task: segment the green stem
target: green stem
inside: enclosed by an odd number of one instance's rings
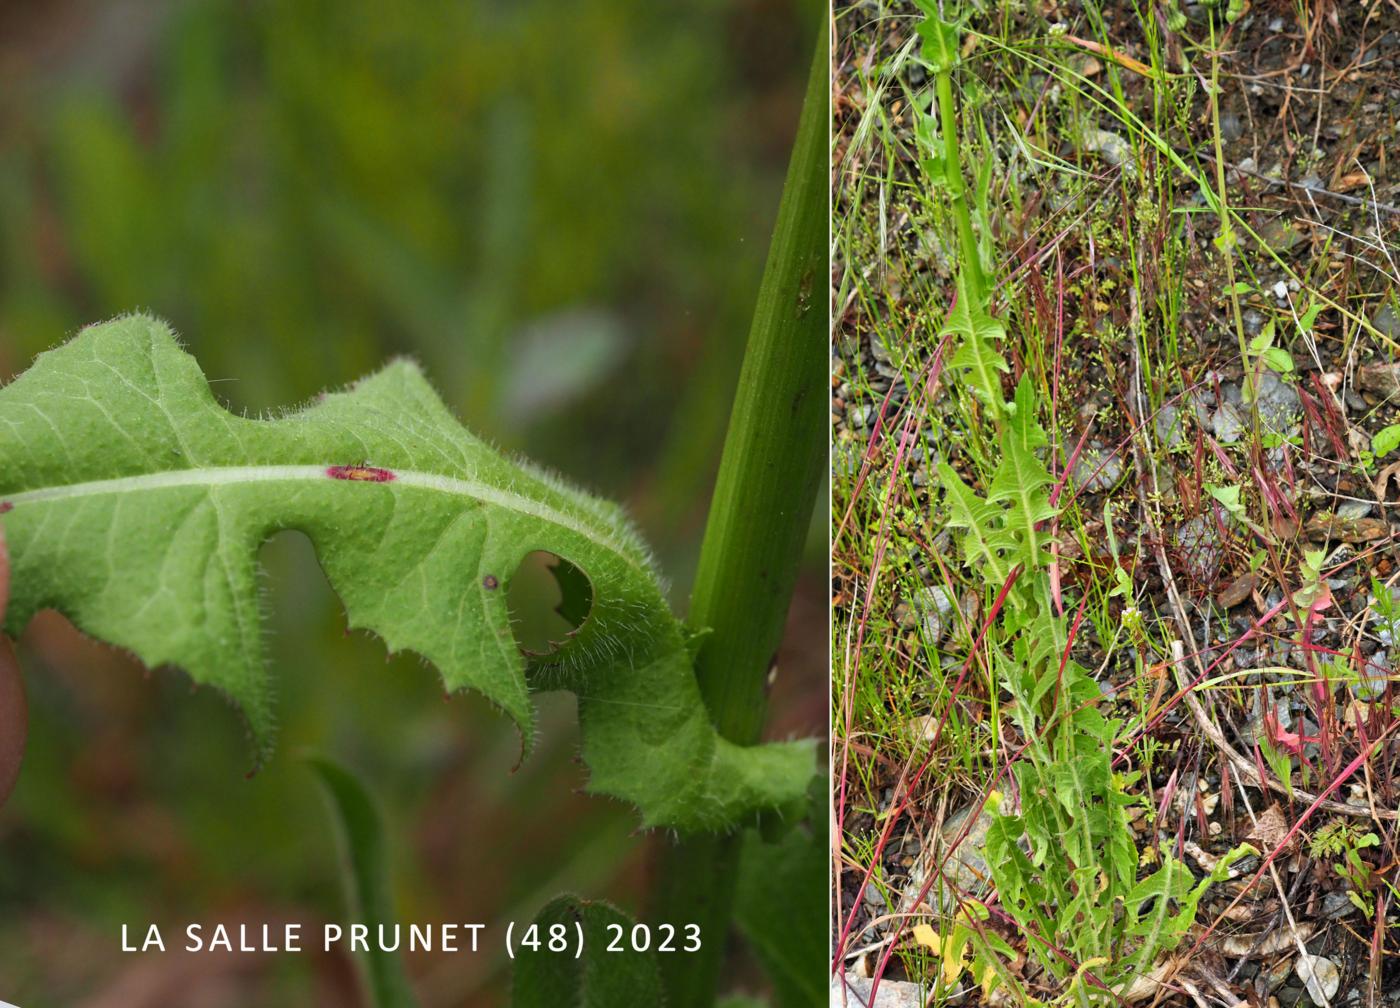
[[[1215,30],[1215,21],[1213,12],[1210,17],[1211,72],[1210,83],[1210,107],[1221,234],[1224,238],[1221,250],[1226,268],[1233,323],[1246,375],[1245,388],[1252,390],[1256,384],[1253,373],[1243,321],[1239,295],[1236,289],[1234,229],[1229,208],[1219,104],[1219,55]],[[1251,391],[1250,400],[1257,434],[1257,408],[1253,406],[1255,397]]]
[[[986,291],[984,274],[978,245],[972,229],[970,209],[966,197],[966,185],[962,174],[956,112],[951,79],[951,70],[937,72],[935,79],[936,94],[945,153],[944,158],[945,181],[949,194],[960,241],[962,262],[967,280],[968,294],[976,303],[981,303]]]
[[[826,39],[819,34],[803,109],[752,324],[699,561],[690,614],[690,625],[710,630],[696,660],[696,674],[713,721],[722,735],[743,745],[758,741],[764,721],[767,679],[781,636],[826,457],[826,324],[828,187]],[[669,1008],[703,1008],[713,1003],[730,929],[740,835],[689,835],[660,852],[652,914],[657,922],[700,924],[703,944],[700,952],[661,958]]]

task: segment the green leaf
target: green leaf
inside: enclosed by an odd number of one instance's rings
[[[1131,577],[1124,568],[1115,566],[1113,569],[1115,584],[1108,592],[1108,597],[1119,596],[1131,602],[1133,598],[1135,587]]]
[[[1318,302],[1310,301],[1308,306],[1304,312],[1297,320],[1297,326],[1300,332],[1306,333],[1311,331],[1315,324],[1317,318],[1324,306],[1322,302]]]
[[[979,497],[947,463],[939,463],[937,467],[940,483],[945,492],[945,500],[949,511],[948,526],[965,530],[961,545],[965,561],[971,566],[981,566],[988,583],[999,586],[1009,574],[1010,566],[1001,555],[1006,544],[1015,542],[1006,538],[1001,526],[1003,511]]]
[[[1258,736],[1258,744],[1263,758],[1283,786],[1287,795],[1292,796],[1292,791],[1291,787],[1293,770],[1291,756],[1277,748],[1266,732],[1261,731]],[[1301,604],[1306,606],[1310,600],[1305,600]]]
[[[945,159],[941,156],[933,156],[920,159],[919,163],[923,173],[923,181],[932,188],[942,188],[946,186],[947,165]]]
[[[388,860],[381,818],[364,786],[349,771],[323,758],[313,758],[307,761],[325,789],[337,827],[342,855],[342,880],[346,893],[348,920],[356,924],[391,925],[397,921],[388,880]],[[418,1003],[410,987],[399,956],[373,946],[357,955],[373,1008],[414,1008]]]
[[[1260,355],[1265,364],[1274,371],[1281,374],[1290,374],[1296,369],[1293,359],[1287,350],[1280,347],[1271,347],[1264,350]]]
[[[1211,496],[1226,509],[1228,513],[1237,518],[1245,516],[1246,510],[1240,499],[1241,495],[1241,487],[1237,485],[1223,486],[1209,485],[1207,488]]]
[[[517,927],[514,939],[516,950],[511,1008],[613,1008],[620,1005],[664,1005],[659,972],[651,953],[634,951],[631,934],[636,921],[607,903],[587,901],[563,895],[546,906],[531,925],[538,947],[529,947],[530,931]],[[575,959],[580,931],[582,935],[582,953]],[[557,944],[560,939],[567,944],[562,950]],[[684,947],[678,935],[677,948]]]
[[[957,298],[947,317],[944,327],[946,331],[962,337],[949,363],[952,368],[967,370],[969,382],[978,398],[996,413],[1002,409],[1001,373],[1010,372],[1009,364],[994,347],[1006,334],[1003,325],[969,294],[966,279],[959,279]]]
[[[1375,434],[1372,439],[1371,451],[1376,458],[1380,458],[1400,447],[1400,424],[1387,426]]]
[[[1018,383],[1014,399],[1014,407],[1008,427],[1008,435],[1022,451],[1033,452],[1048,445],[1048,436],[1037,419],[1037,395],[1034,382],[1027,371]]]
[[[1039,523],[1054,517],[1058,510],[1049,502],[1047,487],[1051,481],[1043,462],[1017,438],[1012,435],[1012,428],[1008,428],[1008,436],[1003,439],[1003,454],[988,490],[988,502],[1008,502],[1006,524],[1024,547],[1018,560],[1033,570],[1047,560],[1046,551],[1049,545],[1049,534],[1036,528]]]
[[[948,72],[960,62],[959,42],[959,30],[956,24],[944,21],[939,17],[936,5],[926,0],[918,0],[918,6],[926,13],[916,29],[922,41],[921,54],[934,73]]]
[[[270,749],[274,720],[257,591],[257,549],[275,531],[294,528],[308,535],[352,626],[372,630],[394,651],[413,650],[437,666],[448,690],[476,689],[513,717],[528,748],[534,728],[522,655],[512,634],[506,594],[511,576],[527,553],[546,549],[574,565],[589,579],[593,602],[587,620],[556,653],[530,659],[531,686],[576,691],[590,790],[632,802],[646,824],[698,830],[728,826],[751,812],[799,799],[814,765],[810,742],[741,748],[716,735],[698,692],[680,622],[671,615],[647,551],[618,508],[588,496],[533,467],[503,458],[458,424],[414,365],[400,361],[297,412],[266,420],[233,416],[216,403],[198,366],[163,323],[142,315],[87,328],[0,391],[0,500],[13,557],[13,595],[4,630],[16,636],[39,608],[55,607],[88,634],[130,650],[150,666],[170,664],[229,695],[244,710],[260,760]]]
[[[747,830],[742,848],[735,904],[735,921],[753,947],[774,985],[777,1005],[783,1008],[803,1008],[823,1001],[826,954],[826,885],[829,851],[826,842],[826,789],[824,779],[810,790],[811,803],[806,822],[792,826],[778,842],[765,842],[757,831]]]

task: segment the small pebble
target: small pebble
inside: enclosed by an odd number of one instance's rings
[[[1357,909],[1345,892],[1332,891],[1325,894],[1322,899],[1321,907],[1323,915],[1329,919],[1338,919],[1354,913]]]
[[[955,610],[955,601],[947,589],[941,586],[927,587],[921,586],[914,594],[912,600],[913,608],[917,613],[922,630],[925,644],[931,646],[940,643],[953,626],[951,617]]]
[[[1308,954],[1300,954],[1296,964],[1295,971],[1304,984],[1309,997],[1318,1005],[1328,1002],[1335,996],[1340,986],[1340,974],[1336,965],[1329,958]]]
[[[1123,462],[1116,453],[1109,454],[1096,447],[1083,449],[1076,462],[1073,473],[1073,482],[1086,492],[1097,492],[1111,488],[1123,474]]]
[[[1217,439],[1226,444],[1237,442],[1247,426],[1247,420],[1239,407],[1232,403],[1226,402],[1211,416],[1211,427]]]
[[[1372,319],[1372,326],[1381,333],[1392,338],[1400,338],[1400,317],[1391,301],[1387,300],[1375,314]]]

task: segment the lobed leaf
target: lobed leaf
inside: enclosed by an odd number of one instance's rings
[[[922,40],[921,55],[935,73],[948,72],[960,62],[958,25],[941,19],[937,5],[931,0],[915,0],[925,15],[915,28]]]
[[[988,313],[983,305],[971,295],[965,278],[959,278],[956,300],[946,318],[944,330],[962,337],[949,362],[951,367],[965,371],[973,392],[995,415],[1003,410],[1003,403],[1000,374],[1009,372],[1010,365],[995,347],[1005,337],[1005,329],[1000,321]]]
[[[1029,570],[1040,570],[1049,563],[1050,533],[1039,529],[1038,525],[1054,517],[1058,511],[1049,499],[1050,476],[1044,464],[1029,446],[1030,442],[1013,426],[1008,426],[1002,442],[1002,455],[988,488],[987,498],[990,503],[1006,503],[1006,526],[1013,534],[1022,547],[1017,560]]]
[[[352,626],[375,631],[392,651],[414,650],[437,667],[448,690],[476,689],[515,719],[528,752],[534,731],[524,657],[513,638],[506,598],[510,578],[527,553],[549,550],[578,568],[589,579],[593,606],[582,626],[554,655],[530,658],[530,684],[576,692],[590,789],[636,804],[645,824],[697,829],[732,825],[749,812],[799,800],[814,765],[809,742],[741,748],[716,735],[695,683],[683,627],[670,611],[647,551],[618,508],[579,492],[525,463],[506,459],[460,426],[413,363],[402,361],[296,412],[268,420],[235,417],[216,402],[200,369],[162,322],[137,314],[87,328],[70,342],[38,357],[32,367],[0,392],[0,502],[12,551],[12,598],[3,629],[15,636],[42,607],[60,610],[85,632],[133,652],[149,666],[172,665],[229,695],[244,711],[260,761],[271,748],[274,718],[257,595],[257,550],[276,531],[295,528],[308,536]]]
[[[945,492],[945,499],[949,512],[948,523],[950,527],[964,529],[961,543],[964,560],[970,566],[982,568],[989,584],[999,586],[1009,574],[1011,565],[1003,556],[1007,548],[1015,545],[1001,527],[1003,510],[980,498],[948,464],[939,462],[937,466],[939,481]]]

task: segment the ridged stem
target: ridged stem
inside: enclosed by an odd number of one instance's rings
[[[696,661],[696,674],[713,721],[722,735],[742,745],[758,742],[765,719],[767,678],[781,637],[827,454],[826,406],[828,252],[828,67],[826,39],[819,36],[797,134],[743,362],[701,552],[689,619],[692,626],[709,629]],[[660,852],[652,903],[655,922],[700,923],[703,945],[699,953],[662,956],[669,1008],[706,1008],[713,1004],[730,931],[740,834],[686,836]]]

